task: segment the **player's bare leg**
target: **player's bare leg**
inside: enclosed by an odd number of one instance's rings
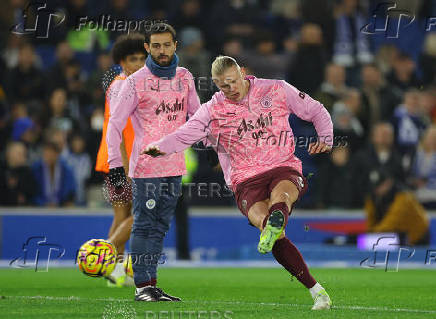
[[[266,250],[272,251],[275,258],[285,269],[299,280],[310,292],[314,301],[313,310],[331,309],[331,301],[325,289],[312,277],[306,264],[301,254],[295,246],[285,235],[284,229],[288,220],[288,216],[293,204],[298,198],[299,191],[295,185],[291,181],[283,180],[276,185],[271,192],[270,199],[258,202],[251,207],[248,215],[251,223],[262,231],[261,239],[259,243],[259,251]],[[272,243],[267,240],[273,240]],[[262,242],[262,234],[264,240]]]
[[[131,213],[132,202],[120,202],[118,203],[113,203],[114,217],[109,233],[109,241],[114,244],[118,252],[117,263],[114,270],[108,278],[108,286],[111,287],[134,286],[133,279],[129,277],[125,274],[123,263],[124,257],[125,244],[130,237],[131,229],[133,222],[133,217]]]
[[[114,244],[118,251],[120,251],[118,254],[120,255],[124,253],[124,250],[125,244],[128,240],[130,238],[131,230],[133,222],[133,216],[131,215],[122,221],[122,222],[116,229],[113,233],[111,237],[109,239],[110,242]],[[118,250],[119,246],[121,250]]]
[[[259,253],[269,253],[273,248],[274,244],[278,239],[283,237],[283,233],[288,221],[288,216],[293,204],[298,198],[299,191],[295,185],[290,180],[282,180],[274,187],[270,195],[270,198],[268,202],[267,215],[262,222],[262,231],[258,247]]]
[[[114,216],[110,230],[108,235],[109,239],[115,246],[119,255],[124,253],[125,245],[129,237],[123,242],[119,241],[116,243],[111,240],[114,236],[114,234],[122,223],[131,216],[131,209],[132,205],[131,202],[125,203],[113,203]],[[130,230],[129,235],[130,237]]]
[[[325,289],[312,277],[306,264],[301,254],[295,245],[287,238],[284,235],[282,238],[278,238],[273,245],[272,252],[275,258],[282,266],[302,283],[310,292],[314,302],[313,310],[331,309],[331,301]],[[293,182],[287,180],[283,180],[274,187],[271,193],[269,207],[269,213],[270,215],[265,223],[268,224],[273,214],[283,214],[284,224],[286,225],[293,205],[298,198],[299,192],[296,186]]]

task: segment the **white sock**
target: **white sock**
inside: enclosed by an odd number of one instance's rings
[[[123,275],[124,275],[124,268],[122,263],[117,262],[115,266],[115,268],[111,274],[112,277],[117,278]]]
[[[317,294],[321,291],[325,289],[317,282],[313,287],[309,289],[310,292],[313,299],[314,299]]]

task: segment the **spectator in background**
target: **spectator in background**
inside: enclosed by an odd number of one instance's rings
[[[35,192],[35,182],[31,171],[27,164],[27,159],[26,148],[24,144],[20,142],[12,142],[7,145],[6,152],[6,159],[5,163],[2,163],[0,171],[0,204],[6,206],[24,206],[31,205]]]
[[[392,120],[395,131],[395,141],[397,148],[401,155],[404,169],[408,172],[411,167],[418,143],[426,126],[421,116],[422,116],[420,104],[420,94],[418,90],[414,89],[409,89],[404,96],[403,104],[399,105],[395,110]]]
[[[88,78],[86,85],[87,90],[90,92],[90,98],[94,106],[99,106],[104,105],[105,101],[105,96],[102,83],[104,76],[105,72],[106,72],[111,68],[112,64],[112,60],[110,54],[106,53],[101,53],[97,58],[97,69],[93,70]]]
[[[426,207],[434,209],[436,208],[436,126],[430,126],[425,132],[421,140],[421,142],[416,155],[414,166],[414,174],[415,178],[413,181],[414,186],[417,188],[415,194],[420,203],[421,203]]]
[[[47,74],[47,78],[48,88],[51,91],[58,87],[63,87],[61,88],[67,89],[66,69],[68,64],[74,61],[74,53],[68,42],[62,40],[56,47],[56,61],[54,65],[50,69]]]
[[[66,132],[70,132],[78,126],[71,116],[69,111],[67,107],[67,95],[65,90],[61,88],[57,88],[51,93],[49,101],[49,108],[46,114],[44,121],[44,127],[49,128],[53,128],[61,130]]]
[[[319,87],[323,81],[323,75],[327,60],[327,56],[323,44],[323,34],[321,28],[315,24],[304,24],[301,29],[301,34],[296,53],[288,70],[286,80],[300,90],[309,94],[313,94]]]
[[[11,116],[11,126],[10,130],[11,134],[10,139],[14,141],[18,141],[23,142],[26,146],[26,151],[29,163],[33,163],[39,156],[39,148],[38,141],[40,136],[41,128],[29,117],[26,104],[21,103],[17,103],[13,105]]]
[[[77,186],[77,190],[75,198],[75,205],[82,206],[86,205],[86,181],[90,178],[91,174],[91,160],[89,155],[85,151],[86,147],[86,143],[84,139],[81,135],[75,134],[71,137],[70,146],[70,152],[68,157],[66,160],[68,164],[73,170],[74,176]]]
[[[176,30],[181,30],[185,28],[190,27],[195,28],[199,30],[204,30],[208,28],[207,23],[206,16],[202,10],[202,3],[198,0],[184,0],[186,1],[181,1],[180,6],[174,15],[174,17],[172,20],[172,24]],[[183,41],[181,44],[183,45]]]
[[[237,37],[243,40],[248,45],[252,40],[256,30],[256,25],[264,25],[266,15],[262,15],[260,6],[258,2],[246,0],[223,0],[214,2],[209,20],[209,27],[205,29],[210,46],[209,51],[214,52],[219,51],[219,47],[226,37]]]
[[[12,33],[11,32],[8,36],[8,41],[7,39],[6,47],[3,48],[2,53],[2,58],[4,61],[6,65],[7,69],[12,69],[18,66],[19,56],[20,47],[23,45],[23,37],[21,37]]]
[[[327,161],[320,167],[317,178],[318,183],[317,187],[318,191],[317,208],[356,208],[354,188],[353,184],[355,183],[353,176],[350,172],[352,171],[352,163],[350,160],[350,149],[347,147],[335,147],[330,155],[330,159]]]
[[[422,91],[420,91],[420,101],[421,115],[424,123],[428,125],[435,124],[436,124],[436,86],[434,86],[426,89]]]
[[[87,0],[67,0],[66,9],[66,18],[65,22],[68,28],[68,29],[72,29],[76,28],[77,24],[77,18],[89,15],[89,11],[87,5]]]
[[[55,128],[51,128],[45,132],[45,140],[55,144],[59,152],[60,157],[64,160],[67,161],[71,154],[67,140],[68,139],[67,132],[63,130]]]
[[[426,32],[426,36],[422,54],[421,52],[420,61],[421,68],[423,75],[423,84],[426,85],[432,84],[435,85],[436,83],[436,32]]]
[[[370,50],[370,45],[367,36],[359,30],[367,23],[367,19],[362,13],[359,7],[359,0],[341,0],[337,8],[338,14],[336,20],[336,31],[334,45],[333,62],[346,68],[347,72],[347,83],[353,86],[357,85],[359,82],[360,65],[373,62],[373,56]]]
[[[245,55],[245,52],[244,47],[241,41],[238,37],[228,37],[227,39],[223,41],[222,45],[222,49],[220,51],[225,55],[230,56],[234,56],[240,58]]]
[[[383,75],[378,67],[374,64],[368,64],[363,66],[361,72],[362,86],[361,88],[362,92],[363,108],[362,112],[367,120],[365,125],[368,132],[372,130],[372,125],[381,121],[388,121],[392,118],[395,108],[401,101],[402,96],[396,94],[389,84],[384,80]]]
[[[7,140],[9,139],[10,129],[8,106],[5,100],[0,98],[0,153],[3,153]]]
[[[22,101],[41,100],[43,99],[45,90],[43,74],[36,66],[36,57],[33,46],[30,44],[24,44],[19,48],[18,65],[11,70],[9,75],[5,80],[6,94],[9,101],[14,102],[18,100]]]
[[[28,163],[33,163],[40,155],[38,141],[40,137],[41,132],[41,128],[29,117],[27,109],[27,105],[23,103],[17,103],[13,105],[11,113],[11,125],[9,128],[9,132],[12,134],[8,137],[12,140],[22,142],[25,144]]]
[[[91,98],[88,92],[88,89],[85,85],[84,76],[82,73],[81,66],[78,62],[73,60],[67,64],[65,74],[67,82],[67,87],[68,105],[70,116],[75,120],[79,122],[77,123],[83,131],[86,129],[85,122],[85,114],[89,115],[91,111],[87,110],[87,108],[91,102]]]
[[[380,177],[381,173],[399,185],[405,183],[405,173],[401,161],[401,157],[394,148],[394,130],[391,124],[386,122],[379,122],[373,126],[370,145],[366,148],[359,151],[353,158],[353,171],[355,192],[362,197],[357,198],[358,202],[363,205],[363,200],[371,191],[371,183],[375,183]]]
[[[367,217],[367,230],[370,232],[380,233],[393,232],[406,235],[408,244],[412,245],[429,244],[429,219],[424,209],[421,205],[411,193],[402,189],[400,185],[396,183],[394,178],[385,174],[385,171],[377,171],[377,177],[370,180],[370,192],[365,204],[365,210]]]
[[[181,49],[178,50],[178,54],[180,66],[187,68],[192,74],[197,84],[197,92],[202,102],[206,102],[211,96],[212,92],[209,90],[208,81],[198,82],[200,77],[207,79],[209,78],[210,68],[210,60],[211,58],[209,52],[204,47],[204,41],[203,36],[200,30],[192,27],[188,27],[183,29],[180,33],[180,45]]]
[[[33,174],[37,184],[37,192],[34,203],[39,206],[57,207],[62,206],[68,206],[73,204],[76,191],[76,184],[72,170],[64,160],[60,158],[60,154],[56,144],[49,142],[45,142],[43,146],[42,158],[33,164],[32,168]]]
[[[129,9],[129,0],[110,0],[109,7],[107,11],[107,15],[108,13],[113,19],[117,19],[126,21],[133,19],[133,17]],[[125,31],[114,31],[110,30],[110,40],[113,41],[119,36],[125,33]]]
[[[333,104],[342,98],[342,96],[346,93],[348,89],[345,83],[346,76],[344,67],[336,64],[331,63],[326,66],[324,76],[324,81],[321,85],[320,89],[314,94],[314,99],[319,100],[330,113],[333,107]]]
[[[276,44],[273,37],[268,31],[259,32],[256,36],[256,45],[254,50],[247,50],[241,58],[241,64],[249,66],[255,76],[261,78],[268,78],[285,79],[285,73],[289,63],[289,55],[285,54],[276,54]]]
[[[344,95],[344,97],[333,105],[332,120],[334,124],[334,130],[335,136],[344,136],[347,138],[348,146],[354,151],[360,149],[364,142],[366,137],[366,133],[361,120],[358,116],[361,109],[361,99],[360,92],[355,89],[349,89]]]
[[[280,44],[287,45],[283,41],[283,39],[290,38],[296,38],[300,29],[302,24],[302,20],[301,11],[302,1],[298,0],[272,0],[270,8],[270,15],[272,15],[270,25],[268,26],[270,31],[272,32],[272,38],[278,47],[279,50],[281,50]]]
[[[420,83],[417,77],[416,72],[416,64],[410,56],[405,53],[400,52],[397,54],[393,54],[392,69],[387,78],[388,82],[397,90],[404,94],[405,91],[412,87],[416,88],[420,86]]]
[[[380,46],[375,57],[375,63],[385,78],[386,78],[388,74],[390,74],[393,68],[393,62],[397,57],[399,53],[399,51],[396,46],[388,44],[383,44],[385,45]]]
[[[335,32],[335,24],[333,11],[334,9],[334,4],[332,1],[318,0],[305,0],[301,2],[302,20],[308,23],[316,24],[322,29],[323,37],[323,43],[325,47],[329,61],[333,53],[334,38]]]

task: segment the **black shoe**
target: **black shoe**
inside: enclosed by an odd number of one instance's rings
[[[135,301],[146,301],[150,302],[167,301],[179,301],[182,299],[175,297],[171,296],[165,293],[159,288],[157,288],[153,286],[146,286],[148,287],[140,288],[136,288],[135,299]]]
[[[166,293],[160,288],[156,288],[156,289],[163,297],[171,299],[171,301],[181,301],[181,298],[173,296],[170,295]]]

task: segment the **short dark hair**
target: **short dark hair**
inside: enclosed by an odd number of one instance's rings
[[[153,34],[169,33],[173,36],[172,37],[174,43],[176,40],[176,32],[174,28],[170,25],[165,23],[156,23],[151,26],[151,28],[145,34],[145,43],[150,44],[150,39]]]
[[[112,52],[112,56],[114,63],[119,64],[123,60],[129,55],[139,53],[143,53],[147,56],[147,53],[144,47],[144,35],[137,33],[129,33],[131,34],[120,35],[117,39],[113,47]]]

